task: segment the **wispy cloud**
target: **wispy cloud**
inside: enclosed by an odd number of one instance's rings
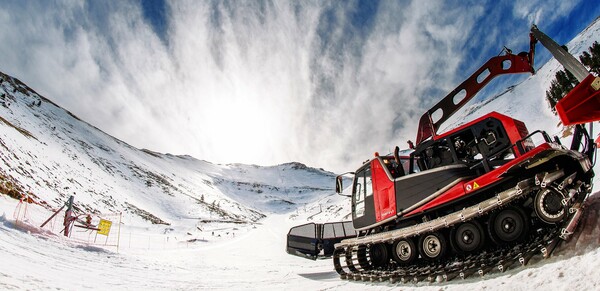
[[[462,72],[466,60],[480,63],[481,59],[469,60],[476,42],[496,49],[505,43],[490,45],[486,39],[504,34],[496,27],[482,34],[481,24],[489,26],[502,14],[490,12],[488,4],[477,1],[459,1],[455,3],[424,1],[295,2],[273,1],[173,1],[165,5],[164,20],[153,21],[136,1],[58,1],[13,1],[0,7],[0,70],[15,75],[49,98],[107,132],[137,147],[178,154],[188,154],[214,162],[240,162],[266,165],[294,160],[334,170],[352,169],[375,151],[385,152],[414,138],[417,120],[423,112],[471,72]],[[535,19],[544,16],[558,17],[549,10],[566,13],[574,6],[563,1],[537,1],[535,6],[524,1],[521,9],[510,10],[512,18]],[[486,46],[480,54],[490,51]]]
[[[519,0],[517,1],[512,1],[514,5],[513,8],[513,13],[515,17],[525,19],[532,24],[537,24],[543,22],[550,23],[561,17],[565,16],[582,0],[572,1],[565,1],[555,0],[551,1],[537,0]]]

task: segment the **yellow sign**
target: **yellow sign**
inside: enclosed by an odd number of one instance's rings
[[[98,230],[97,233],[103,235],[108,236],[112,223],[111,221],[100,219],[98,226]]]
[[[473,182],[472,186],[471,184],[467,184],[465,188],[467,192],[473,191],[474,190],[480,187],[476,182]]]

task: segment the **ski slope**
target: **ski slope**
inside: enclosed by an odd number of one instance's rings
[[[178,290],[218,289],[235,290],[245,289],[256,290],[325,290],[329,289],[360,290],[414,289],[423,290],[511,290],[547,290],[551,288],[555,290],[597,290],[600,286],[600,247],[600,229],[598,223],[600,211],[600,196],[594,196],[592,204],[588,207],[579,232],[569,243],[559,247],[552,258],[500,273],[494,273],[481,278],[473,278],[442,283],[399,284],[341,281],[333,269],[330,260],[311,261],[287,255],[284,250],[287,230],[311,213],[304,213],[292,220],[289,214],[274,214],[265,219],[254,229],[225,241],[200,243],[179,249],[151,250],[122,248],[119,253],[107,249],[76,244],[59,236],[36,232],[39,228],[18,226],[5,215],[0,218],[0,252],[2,256],[0,263],[0,289],[55,289],[78,290],[84,289],[121,290],[157,290],[161,289]],[[10,209],[11,202],[4,200],[1,204],[4,212]]]

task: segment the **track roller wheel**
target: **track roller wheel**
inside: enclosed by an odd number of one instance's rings
[[[356,257],[358,264],[355,268],[352,272],[356,272],[358,271],[356,267],[360,267],[360,269],[365,270],[370,270],[372,266],[371,265],[368,259],[367,254],[368,250],[366,246],[358,246],[356,252]],[[346,258],[349,265],[352,263],[352,253],[348,254],[347,252]]]
[[[508,243],[520,240],[527,236],[529,229],[530,222],[522,209],[517,207],[509,207],[497,213],[493,214],[490,218],[488,226],[490,235],[494,241],[500,244],[504,243]]]
[[[534,206],[535,211],[539,219],[549,224],[554,224],[563,220],[566,214],[565,208],[562,204],[562,201],[565,197],[564,193],[556,189],[552,188],[546,188],[540,190],[535,197]]]
[[[448,247],[447,241],[443,235],[439,232],[435,232],[428,234],[422,235],[419,240],[419,251],[422,257],[427,260],[435,260],[441,258],[445,253]]]
[[[380,243],[378,244],[370,245],[367,250],[367,251],[369,255],[371,267],[376,268],[385,266],[389,261],[390,258],[388,248],[386,244]]]
[[[451,231],[450,236],[451,243],[455,250],[459,253],[468,253],[476,251],[480,249],[484,246],[485,242],[485,235],[484,230],[480,223],[475,220],[463,223],[458,226]]]
[[[418,254],[416,247],[413,241],[409,238],[405,238],[397,241],[393,243],[392,248],[392,257],[398,264],[403,265],[407,265],[414,261]]]

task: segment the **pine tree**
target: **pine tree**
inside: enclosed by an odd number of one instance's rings
[[[565,94],[569,92],[579,83],[575,77],[567,70],[561,70],[556,73],[555,78],[551,83],[550,89],[546,93],[546,98],[548,99],[551,108],[554,113],[556,113],[555,106],[558,101],[563,98]]]
[[[590,71],[596,75],[600,75],[600,45],[596,40],[589,49],[589,54],[587,51],[583,52],[581,56],[580,55],[580,60]]]
[[[548,91],[546,91],[546,97],[553,112],[556,114],[555,105],[561,99],[579,83],[577,79],[567,70],[562,70],[555,73],[555,78],[551,83],[551,85]],[[588,50],[583,52],[579,59],[583,65],[587,67],[590,71],[596,75],[600,75],[600,45],[596,40]],[[564,45],[563,48],[567,49]]]

